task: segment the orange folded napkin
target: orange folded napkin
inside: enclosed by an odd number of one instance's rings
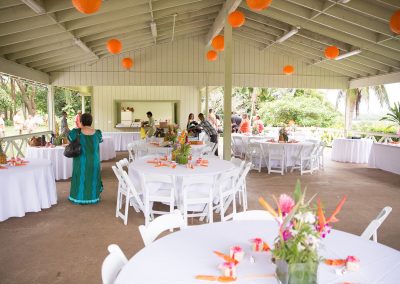
[[[195,278],[199,280],[213,281],[224,282],[233,282],[237,279],[229,276],[220,276],[202,275],[197,275]]]
[[[158,161],[154,160],[148,160],[147,163],[156,164],[158,164]]]
[[[7,167],[1,166],[0,165],[0,170],[4,170],[8,168]]]

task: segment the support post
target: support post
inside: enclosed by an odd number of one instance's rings
[[[209,104],[209,87],[207,84],[206,88],[205,103],[205,110],[204,114],[206,118],[208,116]]]
[[[224,34],[225,44],[224,53],[225,59],[225,68],[224,73],[225,73],[224,96],[224,103],[223,138],[223,156],[224,160],[231,161],[231,136],[232,130],[231,123],[232,101],[232,28],[228,22],[229,21],[225,21]]]
[[[85,96],[81,94],[81,107],[82,113],[85,113]]]
[[[55,106],[54,99],[55,87],[51,85],[48,85],[47,102],[48,118],[48,122],[49,130],[55,132],[56,128],[55,113]]]

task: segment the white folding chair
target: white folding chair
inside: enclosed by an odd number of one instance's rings
[[[148,152],[145,144],[143,140],[138,140],[128,144],[127,147],[129,155],[129,162],[133,162],[132,161],[142,157],[142,156],[147,154]]]
[[[203,176],[191,176],[187,177],[183,177],[182,182],[182,190],[183,194],[182,203],[182,209],[186,227],[188,224],[188,217],[207,217],[210,224],[213,222],[213,202],[215,183],[215,177],[206,178]]]
[[[251,163],[246,163],[248,164],[245,164],[242,170],[239,174],[237,181],[237,188],[239,200],[239,204],[243,206],[243,210],[246,211],[248,207],[247,189],[246,182],[246,178],[252,166]]]
[[[268,212],[264,210],[247,210],[249,211],[240,212],[236,213],[233,217],[233,220],[274,220],[274,217]]]
[[[260,144],[251,140],[246,149],[245,156],[245,160],[251,163],[252,165],[252,169],[258,170],[260,173],[263,159],[263,156]]]
[[[108,246],[109,255],[103,260],[101,272],[102,274],[102,280],[103,284],[113,284],[115,281],[119,273],[128,261],[128,260],[118,245],[112,244]]]
[[[142,173],[141,178],[141,186],[144,192],[145,221],[146,226],[149,222],[149,218],[154,219],[154,214],[161,215],[173,212],[175,204],[175,180],[173,176],[152,174],[148,174],[144,175]],[[169,205],[169,211],[165,211],[153,210],[154,202],[158,202]]]
[[[325,146],[326,148],[325,142],[323,142],[321,141],[319,145],[318,152],[317,151],[317,156],[318,168],[323,169],[324,169],[324,156]]]
[[[223,222],[231,219],[236,212],[236,198],[235,198],[238,188],[237,182],[240,169],[236,168],[228,172],[221,174],[217,180],[216,185],[218,188],[218,197],[213,199],[216,204],[219,212],[221,216],[221,221]],[[228,209],[231,203],[232,205],[232,214],[224,215]]]
[[[202,152],[203,155],[212,155],[216,156],[214,154],[216,150],[217,146],[217,143],[212,142],[208,141],[204,143],[207,145]]]
[[[232,135],[232,145],[233,155],[236,157],[243,158],[245,153],[245,144],[243,138],[239,135]]]
[[[116,162],[117,167],[121,170],[125,170],[124,167],[127,168],[129,166],[129,162],[128,159],[124,158],[124,159],[119,160],[121,161]]]
[[[268,174],[273,173],[279,173],[284,176],[285,166],[285,152],[284,145],[280,144],[268,144],[267,148],[268,154]],[[276,162],[277,166],[273,168],[272,162]],[[264,147],[263,150],[265,149]]]
[[[385,206],[381,211],[374,220],[373,219],[361,235],[361,237],[370,240],[372,236],[373,242],[377,242],[377,231],[378,229],[382,224],[388,216],[392,210],[393,209],[389,206]]]
[[[298,153],[296,158],[295,165],[292,167],[291,172],[293,172],[295,168],[300,170],[300,174],[303,175],[303,173],[313,173],[313,171],[317,170],[318,166],[318,156],[319,144],[313,144],[311,145],[305,145],[301,147]]]
[[[146,247],[153,242],[161,233],[167,230],[171,230],[177,228],[181,229],[185,226],[185,222],[180,210],[176,209],[171,213],[160,216],[156,218],[152,221],[146,226],[142,225],[139,226],[139,230],[143,240]]]
[[[143,202],[141,198],[141,194],[136,190],[128,175],[125,171],[118,168],[114,166],[111,166],[118,180],[117,204],[116,205],[116,218],[121,217],[125,225],[127,225],[129,209],[129,203],[134,207],[135,211],[139,213],[140,211],[144,212],[144,206]],[[125,197],[125,203],[124,212],[120,211],[122,207],[123,201],[123,197]]]
[[[136,158],[135,151],[134,147],[135,149],[135,143],[130,143],[128,144],[127,145],[128,154],[129,156],[128,155],[129,162],[130,162],[134,161]]]

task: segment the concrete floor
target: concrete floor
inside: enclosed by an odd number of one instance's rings
[[[103,162],[103,181],[105,189],[101,204],[84,206],[71,204],[67,199],[69,188],[69,181],[57,182],[58,204],[49,209],[36,213],[28,213],[24,218],[12,218],[0,223],[0,283],[101,283],[100,265],[107,254],[107,246],[111,243],[117,243],[129,258],[144,247],[137,228],[144,220],[143,216],[130,209],[128,226],[124,226],[121,219],[115,219],[116,189],[116,180],[110,167],[115,161]],[[339,216],[340,222],[335,224],[335,228],[359,235],[384,206],[389,205],[394,209],[379,231],[379,242],[400,250],[400,223],[397,218],[400,218],[400,176],[379,170],[369,169],[364,165],[344,164],[327,161],[325,170],[314,174],[301,176],[297,173],[281,176],[277,174],[270,175],[253,171],[248,175],[249,209],[261,209],[256,200],[260,196],[270,198],[270,194],[288,193],[292,191],[297,179],[301,180],[303,185],[308,187],[309,196],[315,193],[323,200],[329,213],[333,210],[337,203],[344,194],[348,194],[348,200]],[[119,153],[118,158],[125,157],[126,153]]]

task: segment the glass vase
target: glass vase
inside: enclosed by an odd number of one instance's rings
[[[178,164],[182,164],[184,165],[188,163],[188,157],[187,155],[183,155],[180,154],[176,155],[176,161]]]
[[[318,284],[317,280],[318,268],[319,262],[297,263],[289,264],[283,260],[276,260],[276,273],[279,281],[283,284]]]

